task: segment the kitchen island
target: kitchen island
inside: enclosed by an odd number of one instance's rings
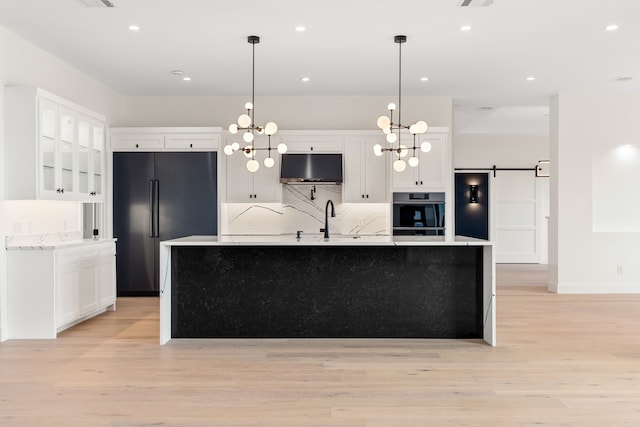
[[[162,345],[175,338],[440,338],[481,339],[495,346],[495,264],[491,242],[461,238],[451,241],[423,239],[394,240],[388,236],[332,236],[327,242],[320,236],[289,236],[194,236],[162,242],[160,252],[161,287],[160,340]]]

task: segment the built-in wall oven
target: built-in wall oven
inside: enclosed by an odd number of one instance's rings
[[[433,193],[393,193],[393,235],[407,236],[411,235],[422,236],[444,236],[445,232],[445,192],[435,192]]]

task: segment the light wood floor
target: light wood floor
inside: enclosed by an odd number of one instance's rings
[[[158,298],[120,298],[117,313],[109,312],[63,333],[56,341],[10,341],[0,344],[0,426],[401,426],[640,426],[640,296],[602,295],[587,296],[557,295],[545,292],[546,271],[538,266],[498,266],[498,347],[493,348],[474,340],[175,340],[166,346],[158,346]]]

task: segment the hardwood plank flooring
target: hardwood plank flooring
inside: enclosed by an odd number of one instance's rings
[[[57,340],[16,340],[0,343],[0,426],[333,426],[354,427],[413,426],[640,426],[640,295],[557,295],[546,292],[546,270],[540,266],[499,265],[497,302],[498,346],[494,348],[473,340],[175,340],[164,346],[158,346],[158,298],[119,298],[117,312],[108,312],[62,333]]]

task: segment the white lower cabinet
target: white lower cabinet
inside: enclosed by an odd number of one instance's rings
[[[110,307],[115,310],[116,293],[115,258],[115,242],[107,241],[48,250],[38,249],[17,249],[8,251],[8,326],[10,339],[40,339],[55,338],[57,333],[87,319],[103,312]]]

